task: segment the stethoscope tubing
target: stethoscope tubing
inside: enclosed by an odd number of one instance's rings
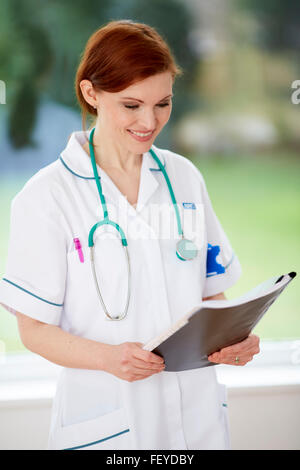
[[[90,256],[93,275],[98,295],[100,299],[103,309],[108,320],[113,320],[118,321],[122,320],[126,317],[129,305],[131,290],[130,280],[131,278],[130,261],[127,246],[123,246],[125,252],[127,263],[128,286],[127,287],[127,297],[125,306],[124,310],[122,314],[116,317],[112,317],[109,313],[104,302],[99,286],[96,272],[95,268],[94,257],[94,246],[90,246]]]
[[[89,147],[93,170],[98,191],[103,211],[103,220],[95,224],[90,230],[88,240],[88,245],[90,248],[90,257],[93,275],[98,295],[107,319],[119,321],[125,318],[127,314],[129,305],[131,290],[131,286],[130,282],[131,276],[130,261],[129,257],[127,240],[125,234],[120,226],[116,223],[110,220],[108,214],[105,198],[103,194],[95,158],[93,144],[93,136],[96,128],[93,128],[90,134],[89,141]],[[123,312],[119,315],[115,317],[109,314],[104,302],[99,286],[95,267],[94,256],[94,234],[98,227],[107,224],[113,226],[117,231],[121,238],[121,242],[125,252],[127,263],[128,282],[126,304]],[[197,249],[193,248],[191,256],[185,256],[186,251],[186,242],[193,243],[190,241],[185,239],[183,232],[177,203],[170,180],[166,171],[160,160],[151,148],[150,152],[163,174],[168,187],[169,191],[176,215],[177,220],[178,232],[182,239],[177,243],[176,252],[177,257],[182,260],[185,261],[193,259],[197,254]]]

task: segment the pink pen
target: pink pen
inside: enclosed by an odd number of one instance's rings
[[[74,238],[73,240],[75,244],[75,247],[78,252],[80,261],[81,262],[83,263],[84,262],[84,258],[81,245],[79,238]]]

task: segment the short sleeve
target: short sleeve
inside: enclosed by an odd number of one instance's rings
[[[20,312],[32,318],[49,324],[58,325],[60,322],[63,306],[66,282],[67,265],[65,236],[59,225],[59,221],[54,208],[49,201],[49,197],[44,195],[48,192],[44,190],[40,191],[23,190],[16,195],[11,204],[9,239],[5,273],[0,282],[0,302],[10,313]]]
[[[202,194],[206,224],[207,240],[206,278],[202,296],[207,297],[220,293],[233,286],[237,281],[241,275],[242,271],[239,260],[230,243],[222,226],[215,213],[209,196],[207,190],[205,182],[200,172],[202,187]]]

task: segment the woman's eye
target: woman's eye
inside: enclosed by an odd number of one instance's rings
[[[140,106],[138,105],[124,105],[126,108],[131,109],[136,109]],[[169,103],[161,103],[163,104],[159,104],[156,106],[162,107],[169,106]]]

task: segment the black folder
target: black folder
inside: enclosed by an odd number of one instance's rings
[[[180,371],[217,365],[206,358],[211,354],[223,348],[242,341],[248,337],[251,332],[273,303],[296,275],[295,271],[285,275],[274,277],[262,283],[244,295],[234,300],[207,300],[194,308],[172,327],[144,345],[144,349],[151,350],[165,359],[165,371]]]

